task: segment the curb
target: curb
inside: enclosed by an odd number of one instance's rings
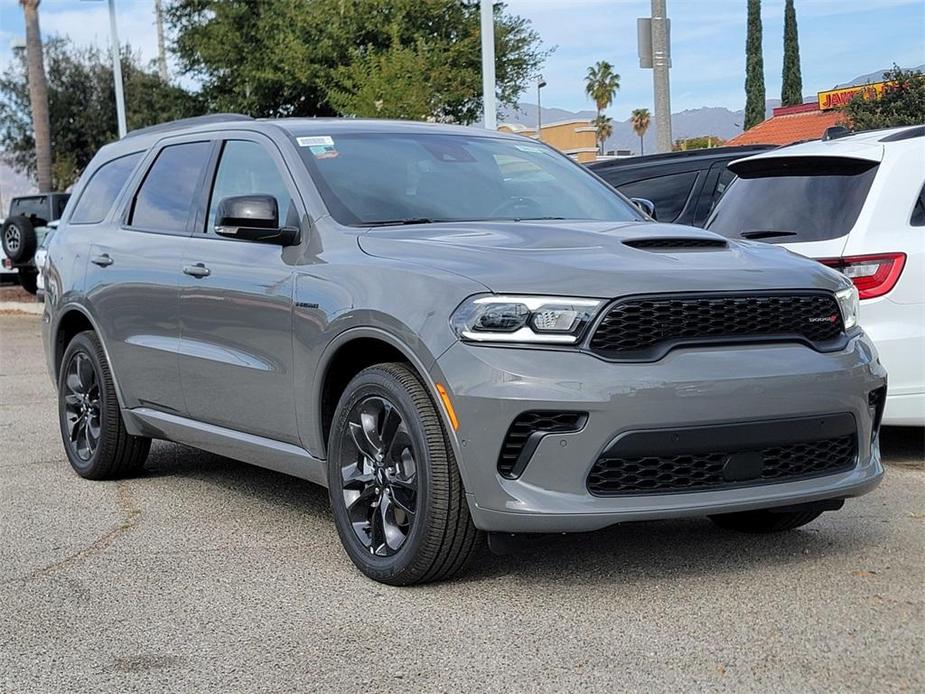
[[[31,303],[7,301],[5,302],[0,301],[0,313],[17,313],[31,315],[42,315],[44,306],[40,303]]]

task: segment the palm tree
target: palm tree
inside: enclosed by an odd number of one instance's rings
[[[608,61],[598,61],[595,65],[588,68],[586,76],[586,93],[595,103],[597,110],[597,116],[600,117],[604,109],[612,104],[614,97],[620,86],[620,75],[613,72],[613,67]]]
[[[38,6],[41,0],[19,0],[24,10],[26,34],[26,52],[28,79],[36,154],[37,183],[40,192],[47,192],[52,190],[50,123],[48,105],[47,84],[44,66],[42,42],[38,14]]]
[[[598,142],[599,152],[603,155],[604,143],[613,133],[613,126],[612,119],[604,114],[600,114],[591,122],[596,132],[596,138]]]
[[[631,122],[634,130],[640,140],[641,155],[644,155],[644,136],[650,124],[650,114],[647,108],[637,108],[632,111],[631,118]]]

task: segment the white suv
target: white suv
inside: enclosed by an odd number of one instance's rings
[[[861,297],[861,324],[874,341],[889,375],[889,393],[883,421],[886,425],[925,425],[925,125],[868,132],[783,147],[732,162],[728,167],[739,176],[723,196],[706,227],[727,237],[775,243],[836,268],[852,279]]]

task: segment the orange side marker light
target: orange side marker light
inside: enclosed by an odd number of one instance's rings
[[[459,422],[451,401],[445,388],[441,383],[436,383],[436,388],[439,394],[453,430],[458,432]]]

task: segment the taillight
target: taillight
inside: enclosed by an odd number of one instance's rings
[[[896,284],[902,272],[906,257],[905,253],[888,253],[882,254],[818,259],[821,263],[838,270],[850,278],[857,289],[861,300],[874,298],[882,296],[890,292]]]

